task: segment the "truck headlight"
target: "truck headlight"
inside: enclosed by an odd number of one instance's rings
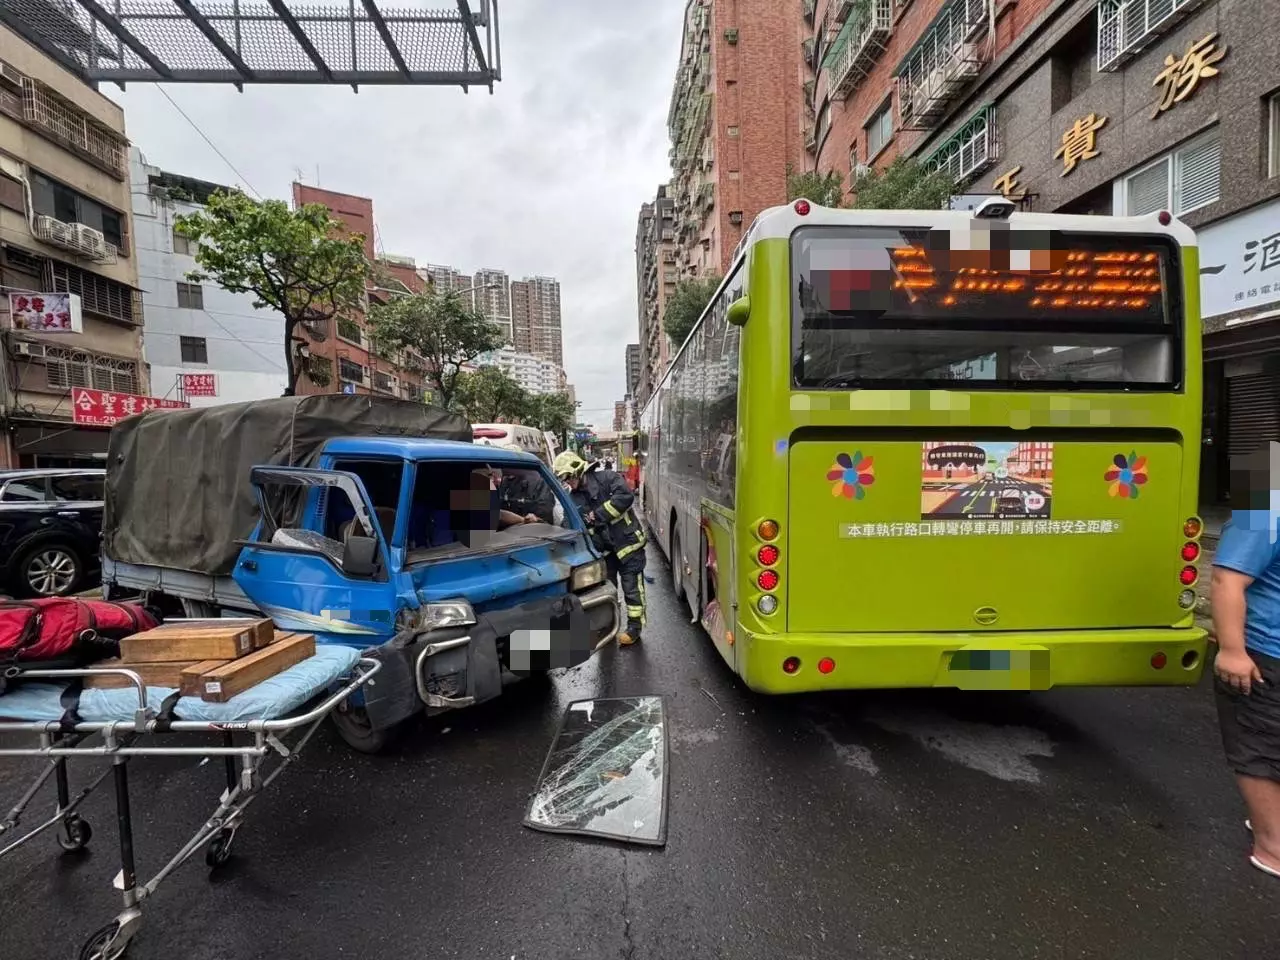
[[[459,599],[428,603],[420,609],[420,629],[427,630],[471,625],[477,622],[474,610],[468,601]]]
[[[595,560],[589,563],[573,568],[570,581],[570,589],[574,591],[582,590],[596,585],[604,581],[606,577],[606,566],[604,560]]]

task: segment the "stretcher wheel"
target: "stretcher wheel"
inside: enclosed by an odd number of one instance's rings
[[[206,849],[205,858],[207,866],[212,869],[222,866],[230,859],[232,843],[235,831],[223,828],[216,833]]]
[[[129,945],[129,939],[120,939],[121,924],[119,920],[115,920],[98,930],[86,940],[79,953],[78,960],[115,960],[123,955]]]
[[[62,832],[57,837],[58,843],[65,851],[78,851],[87,846],[92,837],[92,829],[89,822],[74,815],[64,820]]]

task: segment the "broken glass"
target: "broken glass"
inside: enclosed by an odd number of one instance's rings
[[[668,762],[664,704],[661,697],[580,700],[569,705],[548,755],[524,823],[538,830],[603,837],[641,844],[664,845],[666,837],[666,773]]]

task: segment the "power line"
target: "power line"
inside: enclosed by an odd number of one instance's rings
[[[156,88],[171,104],[187,122],[215,152],[259,200],[263,199],[261,195],[248,180],[231,162],[204,132],[178,104],[160,84],[156,84]]]

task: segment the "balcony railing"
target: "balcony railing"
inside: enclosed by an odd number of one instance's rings
[[[908,55],[898,73],[900,110],[905,126],[912,129],[928,129],[939,119],[964,88],[978,76],[986,60],[985,47],[978,41],[987,24],[987,0],[953,0]]]
[[[1114,71],[1149,46],[1155,39],[1169,30],[1202,4],[1206,0],[1100,0],[1098,7],[1098,33],[1097,66],[1100,71]]]
[[[964,187],[997,160],[999,153],[994,108],[987,106],[977,113],[935,151],[926,161],[926,165],[949,174],[959,188]]]
[[[24,121],[119,180],[128,180],[128,145],[126,140],[109,128],[90,117],[72,103],[38,81],[23,77],[21,83]]]
[[[893,0],[867,0],[845,22],[825,62],[830,73],[832,97],[845,98],[867,74],[885,48],[892,28],[893,18]]]

